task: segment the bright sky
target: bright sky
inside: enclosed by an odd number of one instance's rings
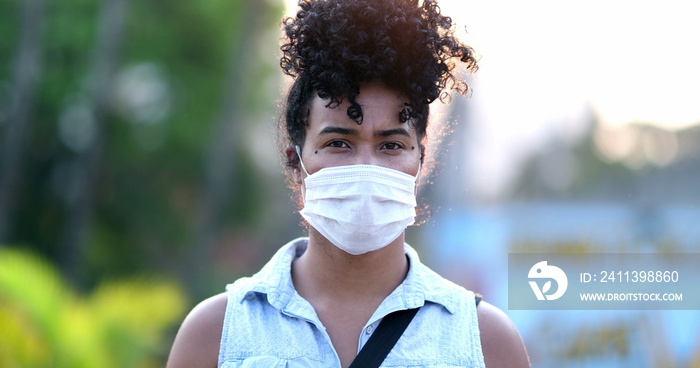
[[[696,19],[700,6],[697,2],[677,0],[666,1],[622,0],[557,1],[553,0],[501,1],[440,0],[442,10],[468,31],[466,39],[481,56],[480,69],[475,78],[473,100],[476,144],[469,158],[472,169],[480,179],[472,184],[485,195],[495,195],[507,185],[523,155],[542,146],[551,135],[571,139],[580,131],[585,120],[586,105],[591,106],[604,124],[614,127],[638,121],[678,129],[700,122],[700,49],[700,23]]]
[[[542,145],[552,136],[574,138],[581,130],[586,106],[591,106],[604,124],[614,126],[635,122],[647,122],[674,129],[683,128],[700,121],[700,24],[697,20],[700,3],[684,0],[606,0],[568,1],[552,0],[510,1],[439,0],[443,13],[451,16],[460,28],[468,30],[465,38],[481,57],[479,71],[473,79],[472,118],[477,139],[473,149],[478,155],[470,154],[471,177],[488,178],[474,183],[476,191],[488,196],[495,195],[507,185],[522,156]]]
[[[533,97],[544,97],[552,102],[562,103],[562,99],[588,99],[610,124],[623,124],[632,120],[642,120],[678,128],[700,121],[700,87],[700,50],[697,46],[700,38],[700,24],[696,17],[700,8],[700,4],[692,1],[635,1],[625,0],[603,1],[485,1],[441,0],[443,11],[468,29],[467,39],[482,56],[481,79],[500,90],[509,90],[502,98],[529,100]]]

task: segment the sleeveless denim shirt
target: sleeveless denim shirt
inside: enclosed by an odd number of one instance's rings
[[[291,262],[305,251],[308,239],[299,238],[282,247],[262,269],[252,277],[240,279],[227,286],[228,302],[223,327],[218,366],[223,368],[246,367],[341,367],[340,362],[327,333],[311,305],[295,291],[291,277]],[[359,350],[365,344],[384,316],[398,310],[422,307],[380,367],[459,367],[484,368],[477,316],[473,293],[443,278],[421,263],[416,252],[408,245],[404,246],[410,263],[408,273],[403,283],[384,300],[364,327],[359,340]]]

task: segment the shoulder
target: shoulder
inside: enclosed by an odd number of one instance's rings
[[[190,367],[217,367],[219,347],[227,304],[227,293],[222,293],[203,301],[190,312],[183,322],[177,334],[168,359],[167,368]]]
[[[515,326],[508,316],[502,311],[496,307],[482,300],[477,307],[477,314],[478,318],[482,349],[486,368],[515,367],[529,367],[529,360],[522,340]]]

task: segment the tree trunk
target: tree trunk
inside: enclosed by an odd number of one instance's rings
[[[26,136],[30,128],[38,81],[41,71],[42,32],[45,7],[43,0],[26,0],[22,2],[20,31],[18,39],[17,51],[14,61],[12,74],[15,79],[11,96],[11,105],[9,119],[5,128],[2,144],[2,153],[0,164],[0,247],[4,243],[11,241],[11,237],[13,216],[19,194],[18,188],[21,180],[21,174]]]
[[[109,103],[113,77],[116,71],[121,48],[128,0],[102,0],[100,7],[96,42],[90,71],[87,95],[87,106],[91,113],[94,126],[94,134],[90,143],[84,150],[76,153],[70,183],[76,187],[65,190],[78,195],[66,195],[71,199],[67,204],[67,213],[63,233],[61,267],[66,276],[79,286],[82,282],[83,258],[85,246],[85,236],[90,224],[96,195],[105,139],[106,126],[110,108]]]
[[[187,252],[185,279],[192,295],[200,296],[207,267],[212,258],[219,238],[225,206],[235,191],[232,184],[236,171],[234,155],[239,143],[238,139],[243,128],[241,123],[245,117],[244,101],[252,83],[251,72],[254,68],[255,46],[257,42],[267,5],[265,1],[242,1],[241,19],[234,38],[227,80],[219,116],[212,130],[212,137],[206,159],[204,185],[192,242]]]

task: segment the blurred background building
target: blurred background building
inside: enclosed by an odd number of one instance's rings
[[[19,366],[76,366],[161,366],[179,322],[189,308],[204,297],[223,291],[225,284],[258,270],[279,246],[303,233],[293,194],[286,185],[276,130],[281,99],[288,83],[278,70],[280,18],[293,11],[294,0],[229,1],[83,0],[52,2],[44,0],[1,0],[0,11],[0,330],[16,332],[0,335],[0,367],[23,361]],[[454,17],[458,30],[481,56],[479,73],[468,77],[472,91],[468,99],[454,96],[450,105],[435,104],[431,148],[420,191],[422,224],[408,229],[408,239],[428,264],[447,277],[478,292],[511,316],[523,335],[535,367],[700,367],[700,311],[508,311],[507,288],[507,253],[518,252],[700,252],[700,50],[696,46],[700,28],[692,3],[684,1],[481,2],[458,0],[440,0],[443,11]],[[75,347],[86,340],[103,343],[98,355],[114,357],[111,364]],[[139,310],[163,310],[153,314],[122,313],[128,304]],[[66,328],[82,320],[82,336]],[[59,298],[64,313],[51,313]]]

